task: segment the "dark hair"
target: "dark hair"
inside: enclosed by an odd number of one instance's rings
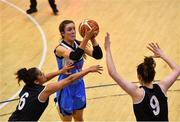
[[[14,75],[18,76],[15,78],[18,79],[18,85],[20,81],[23,80],[26,85],[34,85],[34,81],[37,80],[38,73],[38,69],[34,67],[27,70],[26,68],[23,68],[17,71],[18,72]]]
[[[145,57],[144,60],[144,62],[138,65],[137,70],[138,75],[141,77],[143,82],[145,83],[149,83],[154,80],[155,73],[155,69],[154,69],[156,65],[156,64],[152,57]]]
[[[59,27],[59,31],[62,37],[63,38],[64,38],[62,34],[63,33],[65,28],[67,24],[72,23],[74,24],[75,23],[71,20],[64,20],[64,21],[60,23]]]
[[[75,23],[71,20],[65,20],[61,22],[59,26],[59,31],[61,35],[62,39],[64,39],[64,36],[61,34],[66,30],[64,30],[67,24],[72,23],[74,24]],[[85,53],[84,52],[83,56],[85,60],[86,58],[87,57]],[[80,44],[82,42],[80,41],[76,41]]]

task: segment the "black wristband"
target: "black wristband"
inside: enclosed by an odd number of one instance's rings
[[[100,59],[104,56],[103,55],[102,51],[99,45],[93,47],[93,51],[92,56],[96,59]]]
[[[69,54],[69,58],[72,60],[76,61],[80,59],[83,55],[84,54],[84,50],[78,47],[75,51],[73,51]]]

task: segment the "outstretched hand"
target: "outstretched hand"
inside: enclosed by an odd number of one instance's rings
[[[107,48],[110,48],[110,35],[107,31],[107,33],[105,37],[105,41],[104,46],[105,50],[107,50]]]
[[[103,71],[103,67],[99,65],[95,65],[90,67],[87,69],[91,72],[96,72],[100,74],[102,74],[101,71]]]
[[[162,51],[157,43],[156,44],[152,43],[150,43],[148,47],[147,45],[147,48],[154,53],[154,56],[151,57],[155,58],[159,58],[163,56],[163,51]]]

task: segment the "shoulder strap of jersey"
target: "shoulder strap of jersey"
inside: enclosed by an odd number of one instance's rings
[[[145,92],[145,94],[149,94],[150,92],[148,88],[144,86],[140,86],[140,88],[143,88]]]
[[[68,49],[73,50],[75,50],[63,40],[60,44],[62,46]]]
[[[153,84],[153,85],[156,90],[156,92],[157,90],[160,95],[161,93],[161,95],[166,97],[166,95],[158,84]]]
[[[79,46],[81,42],[77,40],[75,40],[75,44],[78,46]]]

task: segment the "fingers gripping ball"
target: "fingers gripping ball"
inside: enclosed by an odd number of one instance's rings
[[[95,35],[96,37],[98,35],[99,31],[99,27],[96,21],[92,20],[91,20],[86,19],[82,21],[79,26],[79,32],[82,37],[86,36],[85,35],[85,32],[89,30],[94,29]]]

